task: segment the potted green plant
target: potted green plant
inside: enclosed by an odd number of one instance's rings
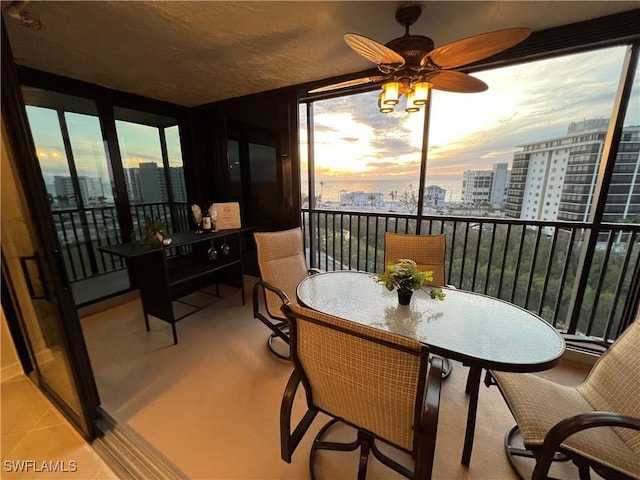
[[[409,305],[413,291],[419,289],[427,283],[433,281],[433,272],[420,270],[412,259],[401,259],[396,263],[388,263],[384,272],[381,273],[376,276],[376,281],[384,284],[386,288],[390,291],[397,289],[398,296],[398,300],[401,305]],[[432,298],[436,298],[443,300],[445,295],[440,288],[433,288],[430,293]]]
[[[138,243],[145,245],[149,245],[155,247],[161,246],[163,245],[165,224],[158,218],[154,219],[150,217],[145,217],[145,221],[143,233],[142,237]]]

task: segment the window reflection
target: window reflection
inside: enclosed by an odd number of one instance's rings
[[[124,275],[116,286],[105,282],[89,282],[92,277],[123,268],[123,262],[98,252],[100,245],[118,243],[120,239],[120,225],[115,208],[113,184],[95,106],[92,101],[64,95],[25,89],[27,100],[48,107],[28,105],[26,109],[53,215],[52,219],[60,242],[67,277],[71,282],[76,304],[82,304],[95,298],[112,293],[114,289],[127,288],[130,283]],[[84,284],[79,280],[88,280]]]
[[[158,128],[124,121],[117,120],[116,125],[123,166],[126,180],[129,200],[133,203],[156,203],[168,201],[167,185],[165,177],[158,133]]]
[[[26,109],[36,149],[36,154],[38,158],[50,202],[53,209],[76,208],[76,198],[71,180],[71,176],[61,132],[57,112],[51,109],[32,106],[27,106]]]
[[[133,223],[133,232],[140,232],[147,217],[162,221],[169,233],[188,229],[190,214],[186,208],[187,195],[180,142],[180,135],[176,120],[172,118],[119,107],[114,108],[118,140]]]
[[[73,152],[75,169],[78,176],[80,190],[79,194],[85,207],[100,207],[114,204],[114,196],[100,128],[99,119],[94,116],[65,112],[66,125],[69,133],[71,147]]]

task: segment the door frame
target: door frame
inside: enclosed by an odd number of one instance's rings
[[[34,247],[41,262],[42,281],[46,283],[51,297],[52,307],[57,311],[62,335],[62,344],[68,359],[72,377],[80,404],[80,419],[70,413],[68,407],[57,398],[39,377],[37,381],[38,385],[68,418],[85,438],[90,439],[96,437],[96,427],[95,423],[99,399],[96,385],[81,327],[70,286],[65,276],[59,244],[54,226],[52,221],[37,221],[32,226]],[[6,148],[11,154],[13,165],[18,175],[21,189],[28,209],[33,212],[43,212],[37,217],[42,220],[51,218],[45,185],[35,153],[35,147],[29,128],[21,90],[4,20],[2,19],[2,43],[1,47],[2,77],[1,99],[3,108],[1,113],[6,132]],[[20,346],[18,341],[16,348],[21,350],[18,355],[24,355],[24,345]]]

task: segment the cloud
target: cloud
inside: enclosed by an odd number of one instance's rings
[[[410,145],[407,138],[377,137],[371,142],[372,147],[380,152],[384,152],[388,155],[402,156],[408,154],[416,154],[419,158],[421,150]]]
[[[504,162],[511,163],[514,153],[521,149],[521,145],[564,136],[570,123],[588,118],[610,118],[626,48],[621,46],[473,73],[489,85],[489,91],[477,94],[462,94],[434,91],[429,122],[428,174],[458,174],[467,169],[490,169],[494,163]],[[412,114],[401,112],[382,114],[377,109],[377,91],[315,102],[316,120],[323,114],[323,123],[316,125],[316,133],[321,132],[327,136],[317,140],[330,145],[341,137],[361,149],[337,152],[344,175],[349,175],[348,164],[357,165],[354,173],[360,176],[418,176],[424,113]],[[636,74],[635,85],[625,125],[640,123],[640,75]],[[336,126],[335,115],[349,119],[349,123]],[[339,137],[329,136],[329,130],[338,130]]]

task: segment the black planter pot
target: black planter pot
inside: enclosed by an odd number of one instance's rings
[[[400,305],[409,305],[412,297],[413,291],[397,290],[398,297],[398,301]]]

